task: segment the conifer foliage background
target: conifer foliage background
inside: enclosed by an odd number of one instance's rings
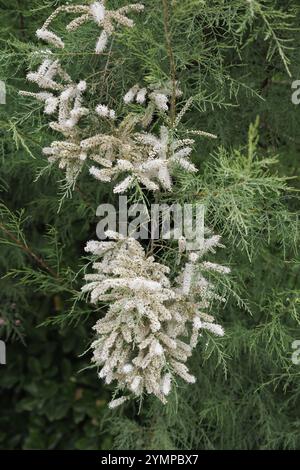
[[[296,253],[299,240],[299,108],[291,102],[291,85],[300,75],[299,7],[297,0],[146,0],[144,13],[135,18],[136,28],[119,31],[107,52],[99,57],[94,54],[95,25],[88,24],[68,37],[65,49],[59,55],[75,80],[86,79],[92,89],[91,102],[104,102],[118,111],[124,94],[133,84],[146,78],[148,83],[164,81],[170,77],[168,43],[165,36],[163,2],[168,6],[171,47],[175,58],[176,74],[186,99],[193,95],[193,104],[183,119],[183,126],[207,130],[218,135],[217,142],[199,138],[192,159],[200,169],[197,177],[179,174],[172,195],[164,196],[183,203],[198,200],[206,205],[206,223],[222,235],[226,249],[217,255],[223,264],[231,265],[232,273],[227,284],[218,286],[230,297],[225,307],[216,306],[215,314],[227,330],[224,337],[199,344],[189,365],[197,377],[196,385],[179,384],[165,407],[152,398],[144,399],[141,409],[134,402],[113,412],[107,408],[111,390],[96,378],[95,369],[89,369],[90,353],[83,354],[92,340],[92,326],[99,315],[85,302],[73,302],[82,284],[83,248],[87,240],[95,237],[97,206],[103,202],[116,202],[111,187],[100,183],[84,174],[79,178],[72,198],[61,199],[60,170],[43,171],[37,182],[35,177],[47,165],[40,149],[49,143],[49,132],[41,105],[18,96],[18,89],[27,89],[26,72],[37,63],[37,52],[41,48],[34,33],[55,7],[67,3],[62,1],[1,1],[0,34],[1,47],[0,76],[7,86],[7,104],[0,107],[1,196],[0,207],[0,261],[1,271],[0,334],[7,346],[7,366],[0,365],[0,448],[18,449],[294,449],[300,447],[300,403],[299,388],[300,366],[291,362],[293,341],[299,339],[299,260]],[[110,0],[109,5],[119,7],[129,3],[124,0]],[[63,18],[56,21],[57,32],[63,28]],[[172,264],[172,252],[166,252],[165,259]]]

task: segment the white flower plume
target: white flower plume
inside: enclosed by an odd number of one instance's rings
[[[92,303],[105,302],[110,305],[105,316],[95,324],[96,338],[92,345],[94,353],[93,360],[99,368],[99,376],[107,383],[116,382],[118,388],[124,391],[125,395],[111,402],[110,406],[115,407],[125,402],[131,394],[138,398],[144,393],[153,394],[165,404],[175,378],[179,376],[189,383],[195,383],[195,378],[189,371],[186,362],[196,344],[201,330],[207,330],[221,337],[224,333],[222,326],[214,324],[214,318],[202,311],[210,305],[212,297],[210,293],[214,288],[207,282],[200,295],[196,292],[199,284],[196,278],[191,281],[189,292],[185,292],[181,283],[184,277],[177,280],[176,288],[172,287],[168,277],[169,271],[168,267],[154,261],[153,256],[147,257],[140,243],[132,238],[126,238],[116,232],[106,232],[111,241],[89,241],[85,250],[98,258],[92,266],[96,272],[85,276],[87,283],[81,290],[89,294]],[[185,342],[180,338],[190,336],[190,342]]]
[[[49,17],[45,22],[41,28],[37,30],[36,35],[40,39],[59,48],[64,48],[64,43],[62,39],[53,32],[48,29],[55,18],[62,13],[69,13],[77,15],[75,19],[70,22],[66,27],[68,32],[76,30],[83,24],[89,21],[94,21],[102,30],[96,44],[95,51],[98,54],[102,53],[106,48],[109,37],[115,32],[116,26],[123,26],[131,28],[135,25],[127,15],[132,12],[140,12],[144,10],[144,5],[139,3],[130,4],[115,10],[109,10],[106,6],[106,1],[103,0],[93,2],[89,5],[66,5],[58,7]]]
[[[32,72],[28,73],[27,78],[30,82],[36,83],[44,91],[35,93],[21,90],[20,95],[33,97],[44,103],[44,113],[50,115],[57,113],[57,120],[51,122],[50,127],[64,136],[65,140],[52,142],[50,146],[43,149],[43,153],[47,155],[49,163],[58,162],[59,168],[66,170],[66,179],[69,183],[73,183],[76,179],[86,158],[86,154],[82,150],[80,143],[81,139],[79,129],[77,125],[82,117],[88,114],[88,109],[82,106],[83,95],[87,85],[85,81],[74,83],[68,74],[62,67],[59,61],[46,58],[36,72]]]

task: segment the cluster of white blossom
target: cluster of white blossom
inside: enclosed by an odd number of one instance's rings
[[[167,120],[168,103],[172,92],[172,86],[169,82],[164,85],[160,84],[152,85],[147,88],[142,88],[136,83],[125,95],[123,99],[126,104],[134,101],[140,104],[147,104],[148,99],[148,105],[144,113],[129,113],[121,123],[112,126],[110,134],[97,134],[84,140],[81,144],[84,151],[88,153],[90,159],[105,167],[101,169],[95,166],[90,167],[90,173],[97,179],[104,182],[120,179],[113,188],[115,193],[125,192],[136,182],[141,183],[147,190],[154,191],[162,189],[170,191],[172,187],[172,175],[176,167],[188,172],[197,172],[197,168],[188,158],[192,151],[195,142],[192,138],[176,139],[172,130],[163,125],[159,129],[159,136],[143,131],[139,127],[145,128],[150,124],[156,109],[164,113]],[[96,109],[99,116],[108,118],[112,120],[116,118],[115,111],[110,109],[105,105],[101,104]],[[208,137],[217,138],[212,134],[201,131],[191,131],[191,133]],[[178,120],[188,107],[189,100],[179,115]],[[180,96],[181,92],[176,86],[176,96]]]
[[[27,74],[27,79],[31,82],[36,83],[42,91],[36,93],[24,91],[20,91],[20,95],[33,97],[45,104],[44,110],[45,114],[51,115],[57,112],[57,120],[50,123],[50,127],[64,136],[65,140],[51,142],[51,146],[43,149],[43,153],[48,156],[48,162],[58,162],[60,168],[66,170],[66,179],[69,183],[73,183],[81,169],[86,156],[80,145],[81,139],[81,133],[78,126],[80,118],[88,114],[88,109],[82,106],[83,93],[86,91],[86,81],[81,81],[78,83],[74,83],[69,75],[62,67],[59,60],[53,60],[50,53],[48,58],[43,61],[36,72],[31,72]]]
[[[130,393],[139,398],[144,393],[153,394],[164,403],[177,374],[189,383],[194,383],[196,378],[189,373],[186,362],[197,342],[199,331],[205,329],[217,335],[223,335],[222,327],[214,323],[214,318],[202,311],[211,305],[212,299],[217,297],[211,284],[203,277],[202,270],[215,269],[227,274],[228,270],[221,266],[203,262],[196,267],[196,261],[210,249],[219,245],[219,237],[212,237],[206,241],[202,252],[192,253],[174,289],[168,277],[169,268],[154,261],[152,256],[147,257],[143,248],[134,238],[125,238],[120,234],[110,231],[105,234],[111,239],[107,242],[89,241],[85,250],[98,257],[93,267],[97,273],[84,276],[87,283],[81,290],[89,293],[92,303],[102,302],[109,305],[106,315],[96,323],[94,328],[97,336],[92,346],[94,352],[93,360],[99,369],[99,377],[109,384],[116,380],[118,390],[125,394],[110,403],[110,407],[116,407],[130,397]],[[188,338],[187,342],[183,341],[184,336]]]
[[[125,394],[109,403],[112,408],[124,403],[130,396],[141,397],[144,393],[155,394],[164,404],[177,374],[189,383],[195,382],[195,377],[190,374],[186,363],[203,330],[219,335],[224,335],[223,329],[207,311],[215,299],[223,301],[205,274],[211,270],[226,275],[230,269],[202,259],[220,245],[220,237],[212,235],[205,239],[203,244],[193,251],[188,251],[185,238],[181,237],[179,241],[179,250],[186,260],[181,273],[172,286],[169,277],[169,268],[155,261],[153,256],[147,256],[141,244],[133,238],[125,238],[116,232],[106,232],[110,242],[89,241],[85,250],[98,258],[92,265],[96,272],[85,276],[86,284],[82,290],[90,295],[91,302],[95,304],[101,302],[108,305],[107,314],[95,324],[96,338],[92,345],[93,360],[99,369],[99,376],[109,384],[116,381],[117,388]],[[50,162],[57,162],[60,168],[65,169],[67,182],[73,185],[86,160],[103,167],[91,166],[90,173],[99,180],[105,182],[115,181],[114,193],[126,192],[136,181],[151,191],[172,190],[172,177],[175,166],[192,173],[198,170],[189,159],[195,141],[189,138],[177,139],[174,130],[192,101],[187,101],[175,121],[175,126],[160,125],[157,135],[145,131],[153,119],[154,113],[163,114],[163,122],[170,123],[167,115],[171,95],[181,96],[180,89],[170,83],[142,87],[135,85],[125,94],[123,102],[127,104],[135,102],[146,106],[144,112],[130,112],[121,120],[117,118],[115,111],[102,103],[97,106],[95,111],[99,118],[99,125],[105,119],[111,132],[85,136],[79,125],[81,118],[90,112],[82,103],[86,82],[75,83],[50,51],[44,51],[42,55],[44,60],[36,72],[27,73],[28,80],[38,85],[41,91],[35,92],[20,91],[20,95],[33,97],[44,104],[44,112],[48,115],[56,114],[56,119],[50,123],[50,127],[63,135],[64,140],[52,142],[50,146],[42,149]],[[126,15],[132,11],[141,11],[144,5],[132,4],[114,11],[107,9],[104,0],[85,5],[67,5],[57,8],[37,32],[38,37],[58,47],[64,47],[63,40],[47,28],[61,11],[80,15],[67,26],[67,30],[72,31],[91,18],[103,29],[95,49],[98,54],[105,49],[108,38],[115,30],[114,23],[130,27],[134,24]],[[189,134],[213,137],[217,136],[201,131],[190,131]]]
[[[21,91],[21,95],[34,97],[45,103],[44,113],[49,114],[57,113],[57,120],[50,123],[51,128],[63,134],[65,140],[52,142],[51,146],[43,149],[43,153],[48,156],[49,162],[58,162],[60,168],[66,170],[66,178],[69,183],[74,183],[86,159],[101,165],[101,169],[95,166],[90,167],[90,174],[99,180],[105,182],[120,180],[115,184],[114,193],[121,193],[127,191],[131,185],[137,182],[145,186],[148,190],[155,191],[160,189],[171,190],[172,184],[171,176],[177,165],[185,171],[192,172],[197,172],[196,167],[189,161],[188,157],[192,151],[193,139],[176,139],[171,131],[165,126],[160,127],[159,136],[145,132],[141,132],[141,122],[145,118],[138,113],[129,113],[120,123],[116,118],[116,112],[104,104],[99,104],[95,110],[99,117],[109,119],[111,123],[109,134],[100,133],[88,138],[82,138],[82,132],[78,125],[80,118],[88,114],[89,110],[82,106],[82,96],[86,88],[86,82],[73,83],[70,77],[63,69],[59,60],[52,60],[51,54],[46,58],[36,72],[30,72],[27,76],[28,80],[37,84],[43,90],[37,93]]]
[[[160,189],[171,190],[172,184],[171,176],[176,166],[181,167],[184,171],[197,172],[196,168],[187,158],[192,151],[193,139],[175,139],[167,127],[161,125],[159,138],[149,133],[135,132],[135,126],[139,123],[138,115],[129,114],[118,127],[117,123],[110,134],[97,134],[82,141],[81,145],[84,152],[88,154],[90,158],[105,167],[101,169],[94,166],[90,167],[90,173],[100,181],[109,182],[119,177],[121,181],[114,186],[114,193],[124,193],[134,182],[142,183],[148,190],[155,191]],[[102,105],[97,107],[99,115],[110,117],[111,112],[115,118],[114,111]]]
[[[114,32],[117,26],[134,27],[133,21],[127,17],[127,14],[131,12],[139,12],[144,9],[144,5],[137,3],[131,4],[120,8],[116,10],[110,10],[105,6],[106,1],[102,0],[93,2],[89,5],[64,5],[57,8],[50,16],[36,33],[38,38],[43,40],[48,43],[53,45],[58,48],[64,48],[64,43],[62,39],[53,32],[48,29],[54,19],[61,13],[64,12],[79,15],[66,26],[67,31],[73,31],[80,27],[83,24],[89,21],[95,22],[102,30],[96,45],[95,51],[98,55],[105,50],[109,38]]]
[[[177,346],[176,339],[168,335],[165,330],[165,324],[173,319],[167,304],[174,300],[175,294],[171,288],[167,275],[169,271],[167,267],[155,262],[153,257],[147,257],[141,245],[132,238],[124,239],[121,235],[110,232],[106,234],[115,241],[103,242],[91,241],[86,245],[86,250],[101,258],[101,262],[95,262],[93,267],[98,273],[85,275],[85,279],[90,282],[83,287],[83,292],[90,292],[92,303],[103,302],[110,304],[106,316],[97,322],[94,328],[97,334],[97,338],[92,345],[94,352],[93,360],[100,369],[99,377],[104,378],[106,383],[117,381],[118,388],[122,390],[128,390],[136,396],[140,396],[145,392],[156,395],[164,404],[171,387],[171,377],[168,358],[172,356],[172,350]],[[121,402],[119,398],[117,402],[113,401],[110,406],[114,407]]]
[[[156,109],[164,113],[168,112],[168,104],[172,91],[172,83],[150,85],[148,88],[142,88],[138,85],[133,86],[124,96],[124,103],[135,101],[141,104],[149,103],[144,113],[129,113],[121,123],[117,121],[115,111],[104,104],[99,104],[95,110],[99,117],[112,120],[111,132],[107,134],[102,133],[86,138],[82,138],[82,133],[78,125],[80,118],[89,112],[82,104],[82,95],[86,88],[86,82],[73,83],[72,79],[63,69],[58,59],[53,60],[51,50],[36,72],[30,72],[27,76],[28,80],[37,84],[42,91],[37,93],[21,91],[22,95],[34,97],[45,103],[44,113],[49,114],[58,113],[57,122],[51,122],[50,127],[63,134],[65,140],[52,142],[51,146],[44,148],[43,152],[51,163],[56,161],[60,168],[65,170],[68,184],[73,185],[87,158],[103,167],[91,166],[89,172],[97,179],[104,182],[117,181],[114,188],[115,193],[125,192],[136,182],[145,186],[148,190],[155,191],[160,189],[171,190],[172,182],[171,176],[176,165],[187,171],[192,172],[198,171],[188,158],[192,150],[193,139],[176,140],[167,127],[161,126],[159,136],[141,131],[141,127],[149,125]],[[133,9],[139,9],[138,4],[130,5],[113,12],[106,10],[103,2],[95,2],[88,6],[61,6],[47,20],[40,31],[49,32],[47,28],[60,11],[83,13],[83,20],[89,14],[100,21],[101,13],[106,18],[103,25]],[[71,23],[72,28],[80,23],[78,19]],[[176,95],[180,97],[181,91],[176,87]]]
[[[140,124],[146,129],[151,123],[156,110],[165,113],[169,110],[169,102],[173,93],[174,93],[172,82],[168,81],[164,83],[158,83],[150,85],[147,87],[141,87],[137,84],[130,88],[123,98],[125,104],[127,104],[135,102],[142,105],[147,105]],[[175,96],[179,98],[182,94],[182,91],[178,87],[176,82],[175,92]]]
[[[181,297],[181,301],[177,303],[175,308],[179,309],[182,316],[186,322],[191,322],[193,327],[190,339],[190,345],[192,348],[196,346],[201,329],[207,330],[219,336],[224,336],[224,331],[221,325],[214,323],[214,317],[205,312],[210,309],[212,304],[215,300],[219,302],[225,302],[225,298],[221,297],[216,291],[215,285],[206,278],[207,272],[214,271],[224,275],[230,273],[230,268],[214,263],[207,261],[202,261],[203,257],[211,252],[214,253],[217,247],[224,247],[220,242],[220,236],[216,235],[212,235],[204,239],[202,244],[200,244],[198,249],[186,252],[188,258],[181,273],[176,280],[175,292]],[[186,242],[183,236],[179,243],[181,252],[184,252],[186,248]],[[209,230],[205,231],[210,234]]]

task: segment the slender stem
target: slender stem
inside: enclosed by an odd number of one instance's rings
[[[171,38],[169,21],[170,17],[169,6],[169,0],[162,0],[163,6],[164,29],[167,48],[169,58],[170,68],[170,73],[172,85],[172,91],[170,111],[170,120],[173,127],[175,122],[176,116],[176,70],[174,54],[173,54]]]
[[[28,255],[33,259],[44,269],[50,273],[53,277],[58,278],[58,276],[56,272],[50,267],[47,264],[43,259],[35,254],[29,247],[24,244],[13,234],[7,229],[4,225],[0,224],[0,229],[17,245]]]
[[[73,13],[88,13],[89,11],[89,6],[73,5],[63,5],[59,7],[48,17],[48,18],[45,22],[42,27],[42,29],[47,29],[50,25],[53,20],[62,12]]]
[[[82,190],[79,186],[80,185],[76,184],[74,189],[81,197],[83,201],[88,207],[94,211],[95,211],[95,207],[94,204],[88,196]]]
[[[21,11],[20,11],[19,15],[20,31],[21,34],[24,40],[26,38],[25,29],[25,24],[24,17]],[[20,0],[17,1],[18,6],[19,10],[21,8],[20,1]]]

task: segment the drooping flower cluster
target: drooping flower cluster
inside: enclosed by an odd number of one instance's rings
[[[192,348],[196,346],[201,329],[207,330],[219,336],[224,336],[224,331],[222,327],[214,322],[214,317],[207,313],[214,301],[225,302],[225,299],[217,293],[214,284],[206,278],[206,274],[210,271],[214,271],[224,275],[230,273],[230,269],[228,267],[207,261],[202,261],[205,255],[209,254],[210,252],[215,253],[215,249],[219,247],[224,247],[220,242],[220,236],[216,235],[212,235],[204,239],[200,246],[192,251],[185,251],[188,258],[181,273],[177,278],[175,290],[180,299],[175,308],[179,310],[184,320],[192,323],[192,333],[190,339],[190,345]],[[183,252],[186,250],[186,241],[183,236],[180,241],[181,247],[180,251]]]
[[[135,128],[139,119],[138,115],[129,114],[121,123],[114,124],[112,131],[108,134],[97,134],[82,141],[81,145],[83,150],[88,153],[88,157],[105,168],[100,169],[94,166],[90,167],[90,173],[99,180],[104,182],[108,182],[117,177],[124,176],[124,179],[115,186],[114,191],[117,193],[126,191],[134,181],[138,181],[151,190],[156,190],[159,186],[151,179],[151,173],[147,167],[145,147],[135,140]]]
[[[141,244],[133,238],[125,238],[116,232],[107,232],[110,242],[89,241],[85,250],[98,258],[93,265],[95,273],[85,275],[86,284],[82,290],[90,295],[91,302],[95,304],[102,303],[108,306],[107,314],[95,324],[96,338],[92,345],[94,362],[99,370],[99,377],[109,384],[114,382],[123,395],[110,402],[112,408],[124,403],[130,396],[141,397],[144,393],[153,394],[165,404],[176,376],[182,377],[186,382],[193,383],[196,379],[190,373],[186,363],[203,329],[220,336],[224,333],[222,328],[207,311],[214,300],[225,300],[217,294],[214,285],[205,277],[208,270],[226,274],[230,269],[201,259],[220,245],[220,236],[211,236],[205,240],[204,244],[190,251],[183,236],[179,241],[179,250],[186,260],[181,273],[172,285],[169,278],[169,268],[155,261],[153,256],[147,256]],[[63,140],[56,140],[42,150],[51,163],[57,162],[60,168],[65,169],[68,184],[73,185],[85,162],[93,162],[89,173],[102,182],[115,182],[114,193],[126,192],[134,183],[141,183],[147,190],[172,190],[172,177],[175,167],[193,173],[198,170],[189,159],[195,141],[190,138],[177,138],[175,129],[191,103],[191,99],[187,101],[171,126],[171,120],[168,116],[170,99],[182,94],[175,83],[157,84],[147,87],[133,86],[125,95],[123,99],[125,105],[132,103],[144,105],[143,113],[140,106],[130,106],[134,110],[119,120],[114,110],[102,103],[95,108],[100,127],[105,119],[111,132],[99,132],[92,136],[81,124],[80,119],[92,112],[82,105],[83,95],[87,86],[85,81],[75,83],[50,51],[43,51],[44,59],[38,70],[27,75],[29,81],[38,85],[41,91],[37,92],[21,91],[20,95],[33,97],[44,104],[44,114],[57,116],[49,125],[52,129],[62,134]],[[92,20],[103,29],[96,45],[96,53],[103,52],[117,25],[132,27],[134,23],[126,15],[132,11],[140,12],[144,7],[140,4],[132,4],[114,11],[106,9],[105,0],[100,0],[87,5],[62,6],[57,9],[37,32],[37,36],[56,47],[63,48],[64,44],[61,38],[49,30],[50,23],[62,12],[79,14],[67,27],[68,32],[74,30],[87,21]],[[146,131],[156,112],[165,124],[155,127],[152,133]],[[195,130],[187,133],[215,138],[213,134]]]
[[[109,383],[116,380],[120,389],[129,389],[136,397],[145,392],[156,395],[161,401],[165,402],[170,386],[165,384],[170,382],[170,375],[168,365],[168,356],[172,356],[172,349],[176,348],[176,338],[166,334],[164,324],[172,320],[172,315],[166,304],[174,299],[175,295],[167,278],[168,268],[154,261],[153,257],[147,258],[143,249],[139,243],[132,238],[124,239],[118,234],[108,233],[116,241],[106,242],[91,241],[87,245],[85,250],[101,257],[101,261],[94,263],[93,267],[98,273],[85,275],[85,279],[90,282],[82,288],[84,292],[90,292],[92,302],[109,302],[109,308],[105,317],[96,323],[95,328],[97,335],[97,339],[92,345],[94,352],[94,361],[100,369],[99,376]]]
[[[149,126],[156,108],[165,114],[169,109],[168,103],[171,92],[171,86],[168,82],[165,86],[153,86],[149,88],[140,88],[137,84],[125,94],[124,99],[125,104],[135,101],[144,105],[148,96],[150,101],[143,115],[130,113],[119,125],[115,124],[114,129],[110,134],[98,134],[83,141],[82,146],[83,150],[91,153],[91,159],[101,164],[105,168],[101,169],[94,166],[90,167],[90,172],[95,178],[105,182],[124,177],[115,185],[114,192],[119,193],[127,191],[134,182],[142,183],[148,190],[155,191],[160,189],[171,190],[172,184],[171,175],[176,165],[189,172],[197,172],[196,168],[187,158],[192,151],[193,139],[175,139],[170,130],[165,126],[161,126],[159,136],[141,131],[140,126],[145,127],[146,121]],[[116,116],[114,110],[110,110],[104,105],[99,105],[96,110],[99,115],[114,120]],[[177,89],[178,97],[182,93]]]
[[[144,5],[137,3],[131,4],[120,8],[114,11],[106,8],[106,0],[94,1],[89,5],[66,5],[58,7],[43,24],[42,28],[38,29],[36,33],[38,38],[43,40],[48,43],[53,45],[58,48],[64,48],[64,43],[62,39],[53,32],[48,29],[54,19],[61,13],[64,12],[79,15],[66,26],[66,30],[70,32],[76,30],[83,24],[89,21],[95,22],[102,30],[96,45],[95,52],[98,54],[102,53],[105,49],[109,38],[114,32],[116,28],[116,25],[132,28],[134,25],[133,21],[126,15],[131,12],[140,12],[144,9]]]
[[[146,105],[146,109],[141,120],[141,124],[143,128],[147,128],[152,122],[156,110],[165,114],[169,109],[169,102],[171,97],[174,92],[172,82],[166,81],[168,82],[152,84],[147,87],[141,87],[137,84],[130,88],[123,98],[125,104],[127,104],[135,102],[142,105]],[[175,93],[176,98],[182,96],[182,92],[179,88],[176,82]]]
[[[97,134],[84,140],[81,144],[84,151],[88,154],[90,158],[104,167],[100,169],[94,165],[90,169],[90,173],[97,179],[104,182],[121,179],[114,187],[114,193],[120,193],[125,192],[136,182],[144,185],[147,190],[154,191],[162,189],[170,191],[172,187],[172,175],[177,167],[187,172],[197,172],[197,168],[190,161],[188,157],[192,152],[195,141],[191,138],[177,139],[174,135],[173,130],[163,125],[159,127],[159,136],[140,130],[150,124],[155,110],[159,110],[167,121],[168,104],[172,86],[168,83],[164,86],[153,86],[149,88],[140,88],[137,84],[125,94],[123,101],[127,104],[134,101],[147,105],[147,97],[151,100],[143,113],[129,113],[120,124],[113,122],[111,134]],[[95,109],[99,116],[113,120],[116,118],[115,111],[110,109],[105,105],[100,105]],[[200,131],[191,131],[197,134],[212,138],[217,138],[212,134]],[[175,92],[180,96],[180,89]],[[184,105],[183,112],[188,108]]]
[[[92,165],[89,173],[99,180],[105,182],[116,181],[114,192],[119,193],[125,192],[136,182],[145,186],[148,190],[155,191],[160,189],[171,190],[172,184],[171,176],[175,167],[179,165],[184,171],[197,172],[195,166],[189,161],[188,157],[192,151],[193,139],[176,139],[165,125],[160,127],[159,136],[140,131],[150,124],[156,110],[164,113],[166,120],[172,88],[171,83],[151,85],[147,88],[142,88],[138,85],[133,86],[124,96],[124,103],[135,101],[146,106],[145,112],[130,113],[119,123],[115,111],[104,104],[99,104],[95,110],[99,117],[112,120],[111,133],[99,133],[91,137],[84,138],[78,125],[81,117],[88,114],[89,110],[82,106],[82,95],[86,88],[86,82],[73,83],[72,79],[63,69],[59,61],[52,58],[52,52],[48,51],[47,56],[36,72],[30,72],[27,76],[28,80],[37,84],[42,91],[37,93],[21,91],[22,96],[32,96],[45,103],[44,114],[53,114],[58,110],[58,121],[49,123],[51,128],[61,133],[66,140],[52,142],[51,146],[44,148],[43,152],[51,163],[57,162],[60,169],[65,169],[68,186],[73,186],[86,160],[100,164],[103,168]],[[101,8],[105,6],[100,2],[95,2],[89,6],[71,6],[59,7],[45,23],[41,31],[45,31],[59,11],[82,12],[82,8],[99,17]],[[181,96],[181,91],[176,86],[176,96]],[[202,134],[212,137],[211,133]],[[125,13],[124,7],[121,11]]]
[[[119,126],[115,126],[113,134],[98,134],[85,140],[81,143],[82,149],[90,155],[92,159],[102,165],[105,169],[99,169],[93,165],[90,169],[90,173],[101,181],[108,181],[123,176],[122,180],[114,188],[115,193],[125,192],[136,181],[144,185],[148,190],[155,191],[162,188],[170,191],[172,186],[171,175],[176,164],[186,171],[197,172],[196,168],[187,158],[193,149],[187,146],[193,144],[195,140],[189,139],[180,140],[172,139],[170,131],[163,125],[160,129],[160,137],[145,133],[135,132],[134,128],[138,122],[136,115],[129,115]]]
[[[82,288],[83,292],[89,292],[92,303],[104,302],[109,305],[107,314],[97,322],[94,328],[97,336],[92,346],[94,353],[93,360],[99,369],[99,377],[105,379],[105,383],[117,382],[117,388],[126,394],[110,403],[111,408],[117,406],[129,398],[128,392],[139,398],[144,393],[153,394],[164,403],[171,389],[171,384],[177,375],[190,383],[195,382],[195,377],[191,375],[185,363],[196,345],[200,329],[206,329],[216,334],[223,335],[221,326],[214,324],[214,318],[202,311],[211,304],[212,298],[216,296],[210,283],[199,273],[194,273],[187,264],[183,273],[183,285],[179,277],[176,288],[172,287],[168,278],[169,270],[166,266],[155,262],[153,256],[147,257],[143,248],[134,238],[126,238],[114,232],[105,233],[112,241],[103,242],[93,241],[87,243],[86,250],[101,259],[92,264],[97,273],[84,276],[87,284]],[[198,259],[210,248],[219,244],[219,239],[213,237],[207,241],[202,253],[198,253]],[[226,268],[217,265],[199,264],[200,270],[215,268],[227,272]],[[192,271],[186,287],[187,271]],[[194,255],[192,262],[193,268],[197,260]],[[190,337],[187,343],[182,338]]]
[[[36,72],[31,72],[27,74],[27,79],[31,82],[35,83],[44,91],[35,93],[24,91],[19,92],[21,95],[34,97],[45,104],[44,112],[49,115],[57,114],[57,120],[50,123],[50,127],[64,136],[66,140],[56,141],[52,142],[51,146],[43,149],[43,153],[48,156],[49,162],[58,162],[60,168],[66,170],[66,180],[71,183],[75,180],[81,168],[86,156],[80,145],[81,139],[81,133],[77,125],[81,117],[88,114],[88,109],[82,106],[83,94],[86,89],[86,81],[81,81],[78,83],[74,83],[69,75],[64,70],[58,60],[53,60],[50,53],[48,58],[44,60]]]
[[[175,139],[167,126],[161,126],[159,137],[140,130],[146,114],[134,113],[129,113],[121,122],[117,120],[115,111],[100,103],[95,110],[100,119],[111,119],[111,128],[110,133],[99,133],[91,137],[83,138],[83,133],[78,125],[81,118],[90,112],[82,104],[83,94],[87,86],[85,81],[74,83],[68,73],[64,71],[58,59],[53,60],[51,50],[36,72],[30,72],[27,76],[28,80],[37,84],[42,91],[37,93],[21,91],[21,95],[34,97],[45,104],[44,109],[45,114],[52,115],[57,112],[57,120],[50,123],[51,128],[61,133],[65,139],[60,141],[55,140],[50,146],[43,149],[43,153],[48,157],[49,163],[57,162],[60,168],[66,170],[66,179],[69,184],[73,185],[86,160],[94,162],[103,167],[99,168],[92,165],[89,171],[97,179],[104,182],[117,181],[113,192],[118,193],[126,192],[136,181],[152,191],[156,191],[160,189],[171,190],[172,184],[171,176],[176,166],[181,167],[184,171],[197,172],[195,166],[189,161],[188,157],[192,151],[193,139]],[[161,91],[153,90],[151,94],[165,96],[168,102],[167,95],[163,95]]]
[[[160,131],[160,136],[158,137],[149,133],[141,133],[136,136],[138,141],[151,149],[148,155],[152,158],[155,158],[158,163],[158,178],[160,181],[163,188],[169,190],[171,189],[171,179],[170,174],[175,166],[177,165],[187,172],[197,172],[197,169],[187,158],[193,150],[191,146],[195,143],[193,139],[184,139],[180,140],[173,137],[171,133],[166,126],[161,126]]]

